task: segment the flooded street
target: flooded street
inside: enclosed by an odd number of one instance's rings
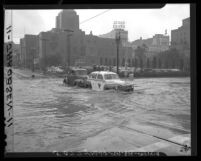
[[[14,151],[19,152],[40,152],[63,151],[71,151],[75,152],[82,151],[134,151],[139,148],[162,141],[156,138],[142,134],[132,130],[133,129],[141,130],[151,135],[156,135],[167,139],[181,135],[190,134],[190,78],[161,78],[135,79],[135,88],[133,93],[125,93],[113,91],[103,91],[99,92],[88,89],[64,86],[61,78],[25,79],[17,77],[13,77],[14,99]]]

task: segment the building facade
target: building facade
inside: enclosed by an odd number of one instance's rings
[[[32,59],[31,54],[31,49],[35,48],[38,54],[40,64],[41,68],[48,66],[49,58],[54,59],[53,58],[57,59],[57,65],[68,66],[68,65],[73,66],[79,64],[88,66],[97,65],[116,65],[117,47],[115,39],[115,35],[112,31],[113,38],[105,38],[93,35],[92,32],[88,35],[85,34],[85,32],[79,29],[79,17],[74,10],[62,10],[56,18],[56,28],[51,29],[50,31],[44,32],[39,33],[39,35],[26,35],[21,41],[21,46],[22,50],[21,55],[25,65],[27,68],[27,64],[31,64]],[[121,42],[119,49],[119,64],[121,65],[126,59],[131,59],[132,55],[132,48],[123,46]],[[120,35],[122,35],[121,41],[127,41],[127,32],[123,32],[125,33]],[[68,30],[74,31],[70,33]]]
[[[90,34],[91,35],[86,35],[86,58],[89,65],[89,62],[91,62],[90,64],[104,65],[109,66],[116,66],[117,59],[117,47],[116,40],[112,38],[104,38]],[[127,60],[130,61],[131,61],[132,57],[132,48],[128,46],[128,47],[123,46],[122,43],[120,43],[119,48],[119,64],[120,66],[124,66]]]
[[[56,28],[64,30],[66,29],[76,31],[74,30],[79,30],[79,17],[75,11],[73,10],[62,10],[58,15],[57,17],[56,15]]]
[[[167,35],[159,34],[155,34],[152,38],[144,39],[141,38],[132,42],[132,46],[133,50],[137,49],[137,47],[142,47],[144,45],[147,47],[146,54],[147,57],[152,57],[157,54],[164,51],[168,50],[170,45],[169,44],[169,36]]]
[[[20,62],[21,66],[26,67],[24,68],[29,68],[31,69],[33,67],[34,59],[37,59],[39,56],[39,37],[37,35],[33,35],[27,34],[23,37],[25,38],[20,39],[20,48],[21,52],[20,57]]]
[[[182,26],[177,29],[171,31],[171,48],[175,48],[182,54],[188,57],[190,56],[190,16],[189,18],[183,19],[182,24]]]
[[[116,39],[116,35],[119,34],[120,34],[121,41],[123,45],[128,42],[128,31],[127,31],[123,29],[114,29],[108,33],[100,35],[99,36],[99,37],[104,38]]]

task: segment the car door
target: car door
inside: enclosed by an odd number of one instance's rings
[[[92,89],[98,91],[103,91],[104,89],[104,87],[105,83],[103,79],[103,75],[99,73],[98,75],[97,73],[96,79],[94,79],[91,81]]]

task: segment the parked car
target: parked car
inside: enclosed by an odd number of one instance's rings
[[[81,87],[85,85],[85,83],[84,83],[87,78],[88,78],[87,74],[87,70],[86,69],[78,68],[72,68],[68,73],[65,79],[64,78],[64,83],[68,84],[69,85],[73,86],[78,85],[76,86],[81,86]]]
[[[134,84],[132,83],[121,80],[117,74],[113,72],[107,71],[95,71],[90,74],[87,81],[90,82],[92,89],[95,90],[99,91],[112,89],[124,91],[133,91],[134,89]]]

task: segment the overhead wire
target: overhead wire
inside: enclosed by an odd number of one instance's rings
[[[103,14],[111,10],[112,9],[108,9],[108,10],[102,12],[92,17],[85,20],[80,23],[81,24],[82,24],[90,20]]]

